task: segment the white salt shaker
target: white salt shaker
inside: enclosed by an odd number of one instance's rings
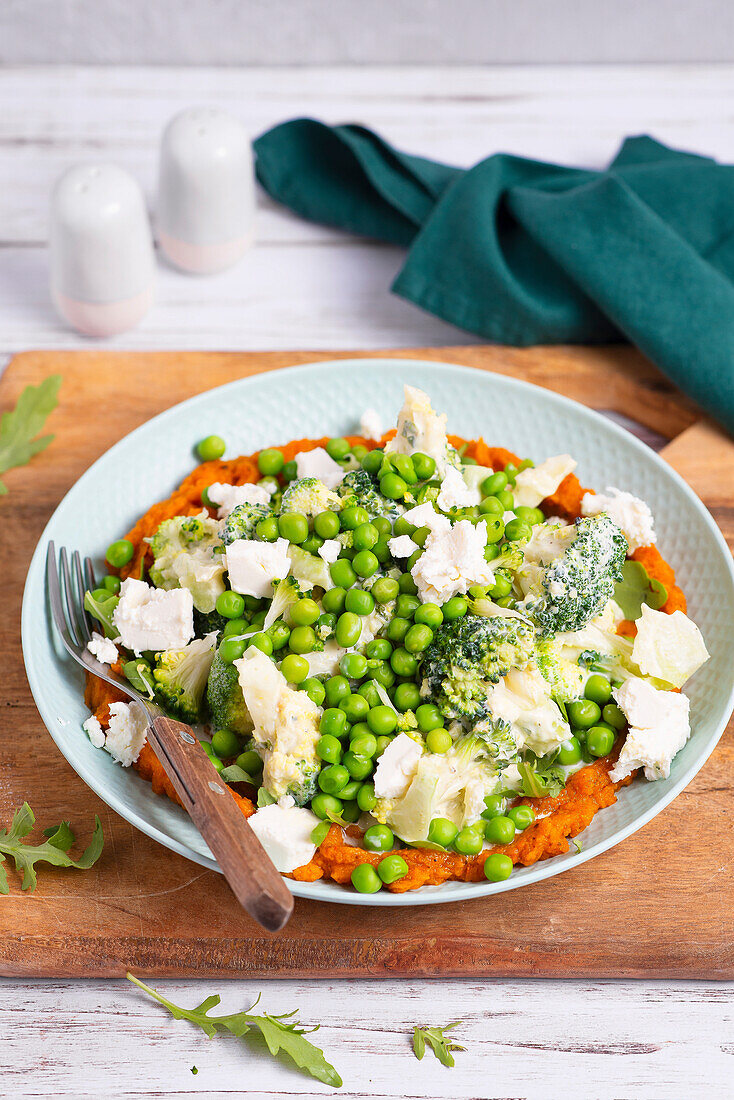
[[[50,216],[50,278],[52,299],[61,317],[81,333],[94,336],[110,336],[133,327],[145,314],[153,301],[154,257],[152,237],[144,199],[139,185],[126,171],[112,164],[87,164],[73,167],[60,177],[52,193]]]
[[[222,111],[208,108],[192,108],[179,113],[169,122],[162,136],[160,153],[157,228],[160,247],[173,264],[189,273],[206,274],[222,270],[235,264],[252,242],[255,200],[252,153],[248,136],[239,120]]]

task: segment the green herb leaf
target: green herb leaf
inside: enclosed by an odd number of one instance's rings
[[[577,838],[571,837],[572,841],[576,849],[576,852],[579,853],[582,851],[582,844]]]
[[[454,1041],[452,1037],[447,1037],[444,1033],[459,1025],[460,1021],[456,1021],[443,1027],[415,1027],[413,1033],[413,1049],[416,1057],[420,1060],[424,1057],[427,1042],[438,1061],[448,1067],[453,1067],[455,1062],[452,1051],[462,1051],[466,1049]]]
[[[0,419],[0,474],[10,469],[27,464],[33,456],[47,447],[55,437],[51,434],[35,439],[58,402],[58,394],[62,379],[59,374],[47,377],[38,387],[28,386],[23,390],[13,410],[5,412]],[[0,496],[9,491],[0,479]]]
[[[634,621],[640,617],[643,603],[656,610],[662,607],[666,601],[668,594],[664,585],[656,579],[650,578],[643,564],[633,560],[627,560],[622,567],[622,579],[615,584],[614,599],[623,611],[626,619]]]
[[[528,751],[526,761],[520,761],[517,765],[522,781],[522,792],[525,796],[538,798],[545,797],[555,797],[563,790],[566,784],[566,775],[560,766],[555,765],[557,750],[540,758]]]
[[[311,833],[311,842],[318,848],[328,834],[330,827],[330,823],[327,821],[322,821],[317,825],[315,826]]]
[[[119,636],[119,632],[113,624],[112,618],[119,601],[119,596],[111,594],[106,600],[96,600],[91,591],[87,590],[84,597],[84,607],[102,626],[105,637],[113,640]]]
[[[0,864],[8,857],[12,858],[18,873],[23,873],[22,889],[34,891],[37,884],[35,864],[42,861],[59,867],[71,867],[83,870],[88,869],[99,859],[103,846],[103,833],[99,818],[95,814],[95,828],[92,840],[79,859],[75,860],[67,854],[76,839],[67,821],[44,832],[47,840],[36,846],[23,844],[24,838],[30,834],[35,823],[35,818],[27,801],[14,815],[10,828],[0,830]],[[8,894],[9,888],[5,868],[0,865],[0,894]]]
[[[185,1019],[197,1025],[211,1038],[219,1031],[227,1031],[239,1038],[255,1028],[259,1030],[271,1054],[276,1055],[281,1051],[287,1054],[297,1066],[325,1084],[335,1087],[342,1087],[342,1079],[332,1065],[326,1061],[322,1051],[303,1037],[319,1028],[304,1029],[295,1021],[289,1022],[294,1012],[273,1016],[266,1014],[253,1016],[252,1011],[259,999],[246,1012],[213,1017],[208,1015],[209,1011],[221,1003],[218,995],[210,996],[194,1009],[186,1010],[174,1004],[128,972],[127,978],[169,1010],[176,1019]]]
[[[233,764],[223,769],[220,773],[221,778],[226,782],[244,782],[257,787],[257,781],[246,771],[236,764]]]
[[[277,801],[264,787],[260,787],[257,794],[257,806],[260,808],[273,804]]]

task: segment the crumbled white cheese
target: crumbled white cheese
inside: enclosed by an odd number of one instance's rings
[[[141,707],[123,702],[114,702],[109,705],[110,720],[106,734],[104,746],[111,756],[124,767],[128,767],[136,761],[145,743],[148,724]]]
[[[437,501],[439,508],[447,512],[454,508],[466,508],[474,506],[480,503],[481,495],[479,491],[468,487],[460,471],[454,467],[448,467],[443,478]]]
[[[648,546],[657,542],[652,513],[646,502],[628,492],[612,487],[607,487],[605,494],[586,493],[582,499],[581,510],[583,516],[591,516],[606,513],[617,525],[621,530],[632,551],[644,546]]]
[[[409,535],[402,535],[391,538],[388,543],[389,550],[393,558],[409,558],[419,547]]]
[[[437,415],[431,406],[429,396],[419,389],[406,385],[404,389],[404,404],[398,416],[396,436],[385,445],[385,453],[401,453],[406,454],[423,453],[434,459],[438,477],[443,478],[449,466],[457,466],[460,461],[458,454],[454,448],[449,445],[446,433],[446,414]]]
[[[346,471],[320,446],[309,451],[296,454],[295,459],[298,478],[313,477],[318,479],[331,490],[337,487],[344,478]]]
[[[641,766],[648,781],[669,777],[672,760],[685,744],[690,734],[689,713],[689,699],[681,693],[655,689],[650,683],[633,676],[614,691],[614,697],[629,723],[629,729],[618,760],[610,774],[612,780],[616,783]]]
[[[554,494],[566,476],[576,468],[577,463],[570,455],[564,454],[549,458],[536,467],[531,467],[519,472],[516,476],[515,485],[512,491],[516,506],[536,507],[544,499]]]
[[[282,873],[288,873],[309,863],[317,849],[311,839],[312,830],[320,821],[310,810],[293,805],[283,806],[277,803],[260,808],[248,820],[251,827],[278,871]]]
[[[291,795],[283,795],[277,800],[277,804],[280,808],[284,809],[288,809],[293,807],[296,805],[295,800]]]
[[[102,748],[105,743],[105,733],[99,721],[93,714],[83,724],[83,728],[87,734],[92,745],[96,748]]]
[[[380,440],[382,436],[383,432],[381,417],[374,408],[369,407],[364,411],[359,421],[360,433],[364,438],[372,440]]]
[[[212,504],[218,505],[218,519],[224,519],[237,507],[242,504],[269,504],[272,490],[263,485],[255,484],[248,484],[237,486],[224,483],[214,483],[207,488],[207,495]]]
[[[114,642],[96,631],[92,633],[92,638],[88,643],[86,649],[101,663],[111,665],[118,659],[118,652]]]
[[[570,736],[570,728],[552,697],[550,686],[534,664],[522,669],[512,669],[491,688],[487,698],[488,707],[492,717],[508,722],[518,749],[529,749],[541,756],[555,749]]]
[[[479,821],[486,808],[484,799],[497,787],[497,780],[489,780],[484,777],[473,777],[468,780],[463,793],[463,821],[465,825],[471,825]]]
[[[193,612],[193,600],[191,592],[185,588],[166,590],[154,588],[142,581],[132,578],[128,578],[122,582],[119,601],[113,613],[113,624],[120,634],[121,642],[124,647],[138,655],[145,651],[159,651],[182,648],[194,637]]]
[[[484,520],[476,525],[467,520],[462,520],[447,528],[431,532],[427,538],[423,552],[411,571],[422,602],[432,602],[442,604],[452,596],[465,593],[474,584],[490,585],[493,581],[493,571],[490,563],[485,560],[484,553],[487,542],[487,529]]]
[[[636,621],[637,629],[632,652],[632,659],[643,674],[679,688],[708,660],[709,655],[700,631],[696,624],[678,609],[671,615],[653,609],[643,603],[641,617]]]
[[[333,564],[338,558],[342,548],[342,545],[338,539],[327,539],[318,549],[318,554],[323,560],[329,564]]]
[[[427,527],[432,531],[445,531],[449,529],[450,525],[450,521],[444,516],[435,510],[433,506],[430,502],[426,502],[405,512],[403,517],[416,528]]]
[[[291,572],[291,562],[288,551],[290,546],[286,539],[280,538],[273,543],[242,539],[235,540],[226,547],[225,555],[230,585],[235,592],[260,598],[272,596],[272,580],[285,578]]]
[[[423,753],[422,746],[406,734],[402,732],[388,744],[379,759],[374,775],[375,794],[379,798],[401,798],[407,790],[416,772],[419,761]]]

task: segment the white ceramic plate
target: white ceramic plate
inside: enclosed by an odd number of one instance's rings
[[[536,460],[567,451],[577,458],[580,481],[601,490],[611,484],[631,491],[649,502],[654,512],[661,551],[674,568],[688,599],[689,614],[699,624],[712,657],[685,688],[692,701],[692,738],[676,758],[669,779],[650,783],[639,780],[621,791],[616,804],[600,812],[583,834],[583,848],[516,871],[503,883],[450,883],[403,894],[363,895],[330,882],[288,883],[296,896],[347,904],[394,906],[448,902],[502,892],[545,879],[596,856],[626,838],[654,817],[684,788],[703,765],[723,732],[734,702],[734,571],[728,549],[710,514],[681,478],[647,447],[615,424],[567,399],[517,380],[457,366],[412,360],[362,359],[318,363],[259,375],[209,391],[168,410],[126,436],[92,466],[62,500],[48,524],[32,559],[24,595],[22,619],[23,652],[32,693],[49,732],[73,768],[112,809],[154,839],[202,865],[217,868],[209,851],[183,810],[151,789],[133,770],[120,768],[106,752],[94,748],[80,726],[86,717],[81,669],[66,657],[53,633],[45,605],[44,563],[48,539],[90,555],[101,565],[107,544],[120,537],[153,502],[167,497],[195,465],[191,447],[210,432],[224,436],[231,456],[301,438],[354,432],[363,409],[374,406],[388,425],[395,422],[405,381],[428,391],[437,410],[448,412],[448,430],[467,438],[479,437]]]

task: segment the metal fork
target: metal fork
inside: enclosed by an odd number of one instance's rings
[[[93,620],[83,606],[85,589],[95,589],[94,569],[89,557],[83,561],[76,550],[71,556],[71,565],[65,548],[61,549],[57,568],[55,544],[51,541],[48,547],[46,565],[47,594],[54,622],[65,647],[72,657],[89,672],[114,686],[142,708],[148,723],[148,739],[187,811],[214,855],[233,892],[247,912],[267,930],[276,931],[284,926],[293,911],[293,897],[190,727],[167,717],[108,666],[97,661],[86,647],[92,636]]]

